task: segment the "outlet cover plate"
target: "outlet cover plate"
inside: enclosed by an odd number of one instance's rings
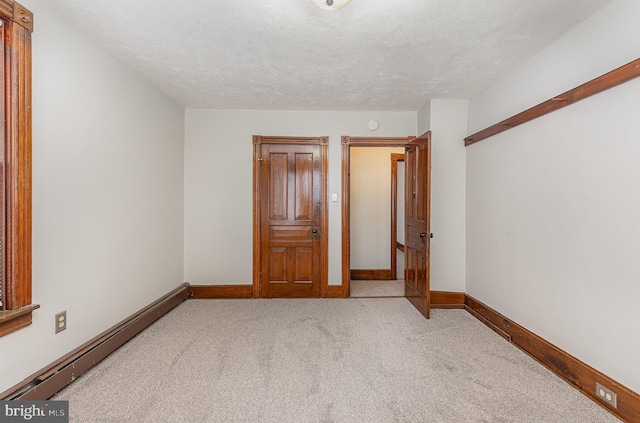
[[[607,388],[596,382],[596,395],[599,399],[617,409],[617,396],[614,392]]]
[[[67,325],[66,310],[55,315],[55,332],[56,334],[66,329]]]

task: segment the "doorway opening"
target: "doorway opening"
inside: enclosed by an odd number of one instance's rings
[[[352,154],[363,147],[370,151],[369,147],[383,147],[395,149],[394,154],[402,154],[407,144],[416,137],[374,138],[369,138],[342,136],[342,143],[342,277],[343,296],[347,298],[351,296],[351,279],[376,280],[396,280],[396,273],[392,274],[393,265],[397,265],[397,259],[390,259],[391,267],[383,269],[357,269],[360,257],[354,257],[354,262],[356,266],[352,266],[352,233],[367,231],[367,222],[362,222],[360,227],[352,227],[352,206],[357,207],[352,202],[352,181],[351,176]],[[395,254],[396,248],[390,248],[386,242],[380,242],[376,247],[382,250],[379,254],[388,254],[385,258]],[[395,228],[387,226],[392,234]],[[366,203],[358,206],[367,208]],[[387,239],[394,241],[393,236]],[[357,195],[354,191],[355,199],[357,201]],[[388,213],[393,210],[383,210]],[[391,217],[387,222],[391,222]]]
[[[342,284],[344,298],[351,296],[352,265],[351,162],[352,147],[403,147],[405,151],[405,178],[406,184],[404,196],[405,216],[404,232],[406,237],[404,245],[405,270],[404,295],[425,317],[429,319],[429,309],[430,293],[429,289],[430,255],[429,219],[430,211],[430,159],[431,133],[427,132],[419,137],[395,138],[361,138],[342,136]]]

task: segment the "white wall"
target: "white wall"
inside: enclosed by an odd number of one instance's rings
[[[184,110],[157,90],[56,12],[47,1],[21,0],[34,14],[33,61],[33,302],[42,306],[33,313],[33,324],[29,327],[0,338],[0,391],[5,390],[176,287],[183,282],[182,254],[183,250],[183,156]],[[67,309],[68,329],[54,336],[54,314]]]
[[[341,136],[415,136],[416,112],[342,112],[284,111],[230,111],[195,109],[186,109],[185,181],[185,280],[192,284],[252,284],[252,136],[329,136],[329,193],[337,193],[341,199]],[[341,285],[341,202],[329,202],[329,285]],[[367,128],[367,122],[372,119],[378,120],[379,126],[375,133]]]
[[[595,368],[612,377],[636,392],[640,392],[640,308],[640,265],[638,243],[640,236],[640,165],[639,121],[640,99],[640,79],[632,81],[488,139],[467,148],[467,293],[473,296]],[[640,35],[640,1],[619,0],[612,3],[469,102],[469,134],[479,130],[637,58]]]
[[[404,154],[404,147],[352,147],[350,154],[350,173],[351,189],[350,193],[351,231],[351,269],[390,269],[391,263],[391,153]],[[404,196],[400,195],[400,201],[404,202]],[[392,254],[397,254],[394,246]]]
[[[431,276],[431,290],[465,292],[465,189],[466,155],[463,139],[466,135],[468,100],[434,99],[418,110],[418,133],[422,134],[428,130],[432,130],[431,185],[431,211],[430,218],[431,232],[435,235],[430,244]]]

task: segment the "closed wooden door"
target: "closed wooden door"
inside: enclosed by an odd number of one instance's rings
[[[298,298],[319,297],[322,273],[321,246],[321,233],[325,230],[322,224],[323,200],[321,150],[321,145],[268,144],[262,144],[260,148],[260,185],[259,189],[260,227],[260,296],[269,298],[284,297]]]
[[[429,227],[430,207],[430,131],[414,140],[406,147],[405,160],[405,216],[405,259],[406,265],[405,296],[425,317],[429,319],[430,287],[430,231]]]

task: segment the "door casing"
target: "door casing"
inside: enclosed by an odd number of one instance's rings
[[[328,153],[328,137],[278,137],[254,135],[253,140],[254,149],[253,156],[253,298],[260,298],[261,292],[261,285],[260,268],[262,260],[261,212],[260,207],[261,196],[260,192],[261,180],[260,163],[261,159],[261,145],[266,144],[311,145],[320,145],[321,171],[321,212],[319,233],[320,237],[320,297],[328,297],[328,220],[327,185],[328,165],[327,161]]]
[[[350,147],[404,147],[416,138],[415,136],[405,137],[392,137],[384,138],[343,136],[342,139],[342,296],[347,299],[350,295],[350,275],[351,271],[350,256],[350,185]]]

